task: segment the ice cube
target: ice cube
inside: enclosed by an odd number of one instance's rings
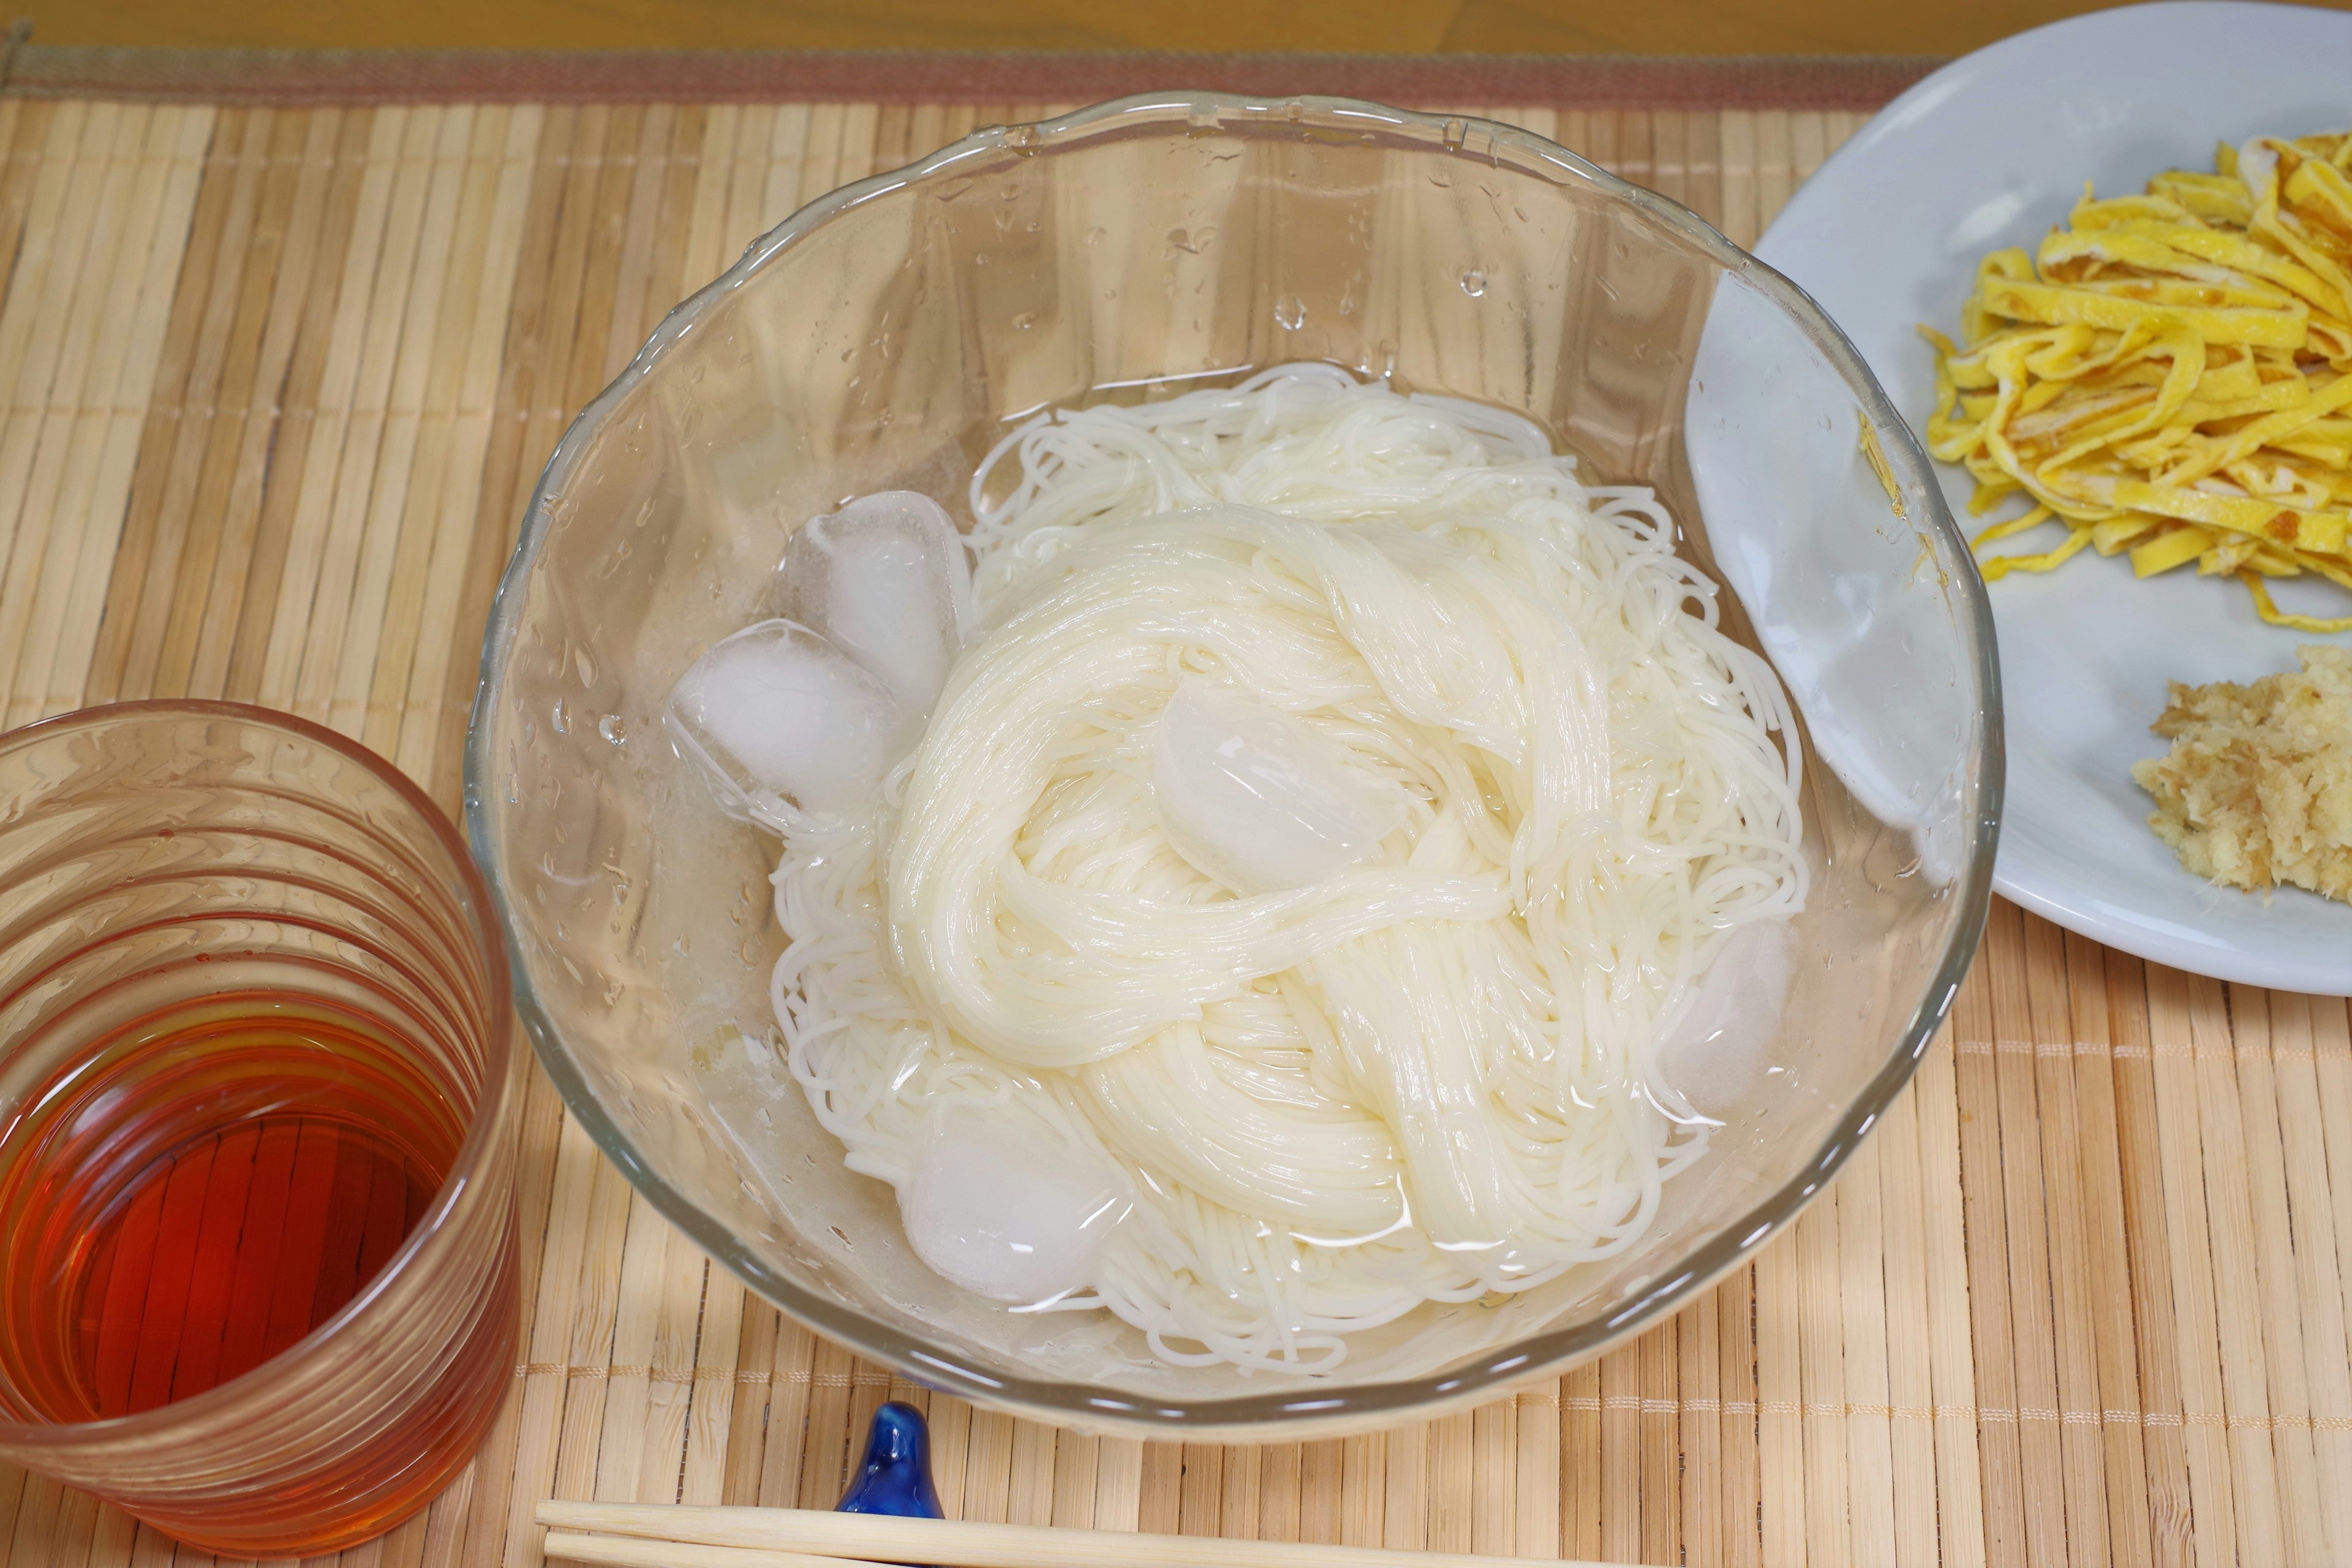
[[[1201,679],[1181,684],[1160,718],[1153,758],[1154,791],[1162,825],[1173,847],[1198,870],[1236,893],[1250,894],[1312,885],[1366,858],[1404,821],[1409,806],[1402,790],[1356,763],[1348,749],[1305,721],[1280,711],[1245,690]]]
[[[1017,1304],[1041,1303],[1091,1283],[1111,1233],[1132,1205],[1113,1173],[1015,1111],[953,1109],[933,1123],[900,1202],[902,1224],[911,1247],[925,1264],[953,1283],[992,1300]]]
[[[1736,1110],[1763,1087],[1769,1064],[1768,1050],[1780,1034],[1795,957],[1795,934],[1786,920],[1764,919],[1740,925],[1726,937],[1678,1016],[1669,1020],[1661,1043],[1659,1066],[1665,1077],[1698,1110],[1721,1118]]]
[[[719,642],[704,653],[671,689],[666,715],[682,752],[703,765],[730,807],[771,816],[774,801],[814,813],[853,807],[873,794],[888,764],[910,743],[915,727],[884,685],[822,636],[791,620],[774,619],[755,624]]]
[[[944,510],[928,497],[910,491],[888,491],[859,498],[837,512],[813,519],[790,541],[780,570],[782,613],[825,636],[881,681],[909,713],[928,717],[957,652],[978,630],[969,566],[961,539]]]

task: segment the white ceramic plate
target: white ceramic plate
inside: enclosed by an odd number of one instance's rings
[[[1915,330],[1923,321],[1952,333],[1983,252],[2034,243],[2064,217],[2088,179],[2101,195],[2130,193],[2167,167],[2209,168],[2216,141],[2342,129],[2352,122],[2352,15],[2268,4],[2171,3],[2099,12],[2014,37],[1943,68],[1886,107],[1805,183],[1760,242],[1758,254],[1809,291],[1843,328],[1916,430],[1923,430],[1933,399],[1933,358]],[[2231,981],[2326,994],[2352,994],[2352,907],[2290,888],[2266,899],[2213,887],[2189,874],[2144,825],[2151,802],[2129,777],[2130,763],[2167,747],[2147,729],[2166,702],[2166,680],[2246,679],[2294,666],[2297,645],[2324,639],[2262,624],[2239,583],[2181,573],[2135,582],[2126,561],[2083,554],[2049,575],[2014,574],[1991,585],[2007,713],[2007,802],[1994,882],[2000,892],[2070,929],[2147,959]],[[2279,585],[2282,606],[2343,615],[2341,591],[2296,582]],[[1945,491],[1963,524],[1972,482],[1958,468],[1937,465]]]

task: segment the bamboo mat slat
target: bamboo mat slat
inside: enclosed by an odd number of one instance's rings
[[[942,1500],[971,1520],[1695,1564],[2272,1564],[2352,1559],[2352,1026],[2344,1001],[2261,993],[2140,964],[2001,904],[1948,1026],[1879,1132],[1792,1232],[1693,1309],[1601,1361],[1470,1414],[1345,1439],[1245,1449],[1071,1436],[936,1397],[811,1336],[715,1268],[632,1194],[535,1074],[524,1112],[525,1340],[511,1397],[475,1467],[424,1515],[342,1559],[355,1568],[530,1568],[540,1497],[829,1506],[868,1414],[888,1396],[929,1408]],[[620,367],[664,310],[805,199],[992,122],[1055,110],[1041,103],[499,103],[278,108],[0,98],[0,710],[10,726],[86,703],[143,695],[227,696],[293,710],[383,750],[454,811],[480,627],[538,468],[570,416]],[[1745,108],[1655,111],[1486,106],[1691,205],[1748,242],[1862,115]],[[50,1481],[0,1470],[0,1568],[190,1568],[205,1559]]]

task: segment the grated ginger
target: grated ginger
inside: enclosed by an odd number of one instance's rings
[[[2220,883],[2252,890],[2286,883],[2352,903],[2352,647],[2305,646],[2298,650],[2302,671],[2270,675],[2245,686],[2225,681],[2195,688],[2170,682],[2170,702],[2152,730],[2174,742],[2168,756],[2135,763],[2132,775],[2158,803],[2147,823],[2189,870]]]

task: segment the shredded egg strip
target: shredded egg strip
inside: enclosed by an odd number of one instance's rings
[[[1979,483],[1969,509],[1979,516],[2021,493],[2033,504],[2023,515],[1989,526],[1974,541],[1986,578],[2054,569],[2087,547],[2108,557],[2127,551],[2138,577],[2196,563],[2200,574],[2239,576],[2264,622],[2317,633],[2352,630],[2352,615],[2330,618],[2280,610],[2264,580],[2314,574],[2352,591],[2352,132],[2219,147],[2214,173],[2165,172],[2140,195],[2097,200],[2090,191],[2032,257],[2015,247],[1986,256],[1962,317],[1963,349],[1932,328],[1920,328],[1937,350],[1937,389],[1927,444],[1937,459],[1963,464]],[[1987,546],[2053,521],[2068,529],[2064,541],[2042,552],[1983,557]]]

